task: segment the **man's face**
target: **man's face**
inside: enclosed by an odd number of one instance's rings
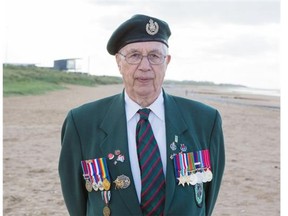
[[[168,48],[163,43],[154,41],[152,42],[142,42],[132,43],[127,45],[120,50],[116,55],[116,59],[119,69],[119,70],[122,75],[125,88],[129,96],[133,99],[141,97],[141,98],[145,98],[156,99],[160,93],[166,70],[171,58],[168,54]],[[163,63],[155,65],[150,63],[147,57],[143,57],[139,64],[129,64],[124,56],[131,56],[130,54],[138,56],[141,55],[146,56],[150,54],[150,57],[156,56],[163,56],[164,60]]]

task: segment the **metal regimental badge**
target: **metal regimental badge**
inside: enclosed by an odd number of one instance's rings
[[[151,19],[150,18],[149,23],[146,24],[146,31],[149,35],[153,35],[157,34],[159,30],[159,26],[157,22],[155,22]]]
[[[128,187],[129,187],[130,183],[130,181],[129,177],[128,177],[124,175],[119,175],[121,176],[118,176],[114,182],[117,189],[124,189]]]
[[[197,183],[195,186],[194,191],[195,189],[195,197],[197,205],[200,207],[202,206],[203,196],[203,183]]]

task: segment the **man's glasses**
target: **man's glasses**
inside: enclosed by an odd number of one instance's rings
[[[147,57],[148,60],[150,64],[155,65],[159,65],[163,63],[166,57],[167,56],[157,53],[150,53],[147,55],[145,56],[141,54],[143,53],[134,52],[126,55],[125,55],[121,53],[118,53],[123,56],[128,64],[136,65],[140,63],[142,61],[143,57]]]

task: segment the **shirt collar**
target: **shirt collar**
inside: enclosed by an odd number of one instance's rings
[[[161,91],[157,99],[148,107],[145,107],[150,109],[160,120],[164,121],[165,117],[164,110],[164,104],[163,91]],[[138,110],[142,108],[139,104],[135,103],[128,95],[126,91],[125,92],[125,105],[127,122],[132,119],[137,112]]]

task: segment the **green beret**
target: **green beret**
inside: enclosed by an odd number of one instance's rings
[[[172,35],[168,25],[166,22],[156,18],[143,15],[135,15],[129,19],[119,26],[113,33],[108,42],[107,47],[108,52],[112,55],[114,55],[123,47],[128,44],[138,42],[152,41],[156,41],[161,42],[168,46],[168,38]]]

